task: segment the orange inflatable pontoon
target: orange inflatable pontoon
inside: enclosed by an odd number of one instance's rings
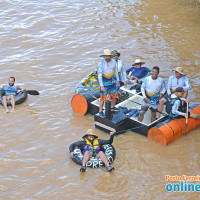
[[[186,119],[184,118],[178,118],[180,119],[176,119],[158,128],[155,127],[151,128],[148,132],[148,138],[149,138],[157,142],[167,145],[180,137],[186,134],[200,126],[200,119],[196,119],[190,118],[188,119],[187,132],[186,129]],[[190,111],[191,112],[195,114],[200,114],[200,105]]]

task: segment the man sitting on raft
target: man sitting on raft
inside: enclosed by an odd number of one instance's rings
[[[77,145],[80,148],[84,156],[83,159],[82,165],[80,169],[81,172],[85,172],[86,170],[86,164],[91,157],[95,157],[99,158],[104,162],[108,172],[113,171],[114,171],[114,167],[111,166],[106,156],[102,150],[101,152],[101,147],[106,144],[112,144],[114,135],[114,131],[109,134],[111,135],[109,140],[102,140],[96,139],[99,137],[95,135],[92,129],[88,129],[86,134],[82,137],[83,139],[83,140],[76,142],[70,145],[69,149],[70,153],[70,157],[73,157],[74,155],[74,149]]]
[[[181,87],[183,88],[185,92],[182,97],[186,99],[188,94],[188,90],[191,90],[191,86],[189,80],[186,76],[185,72],[184,74],[184,69],[181,67],[177,67],[176,70],[172,70],[175,71],[175,74],[169,77],[167,87],[167,94],[165,94],[162,98],[159,103],[158,111],[160,111],[157,114],[157,118],[160,118],[160,114],[163,110],[164,104],[166,103],[167,99],[167,97],[174,93],[176,89],[176,88]]]
[[[170,114],[174,115],[174,117],[178,117],[182,116],[186,118],[189,117],[196,119],[200,119],[200,115],[192,113],[193,112],[188,112],[188,115],[186,112],[183,108],[181,101],[190,102],[186,99],[182,98],[182,97],[185,93],[184,89],[182,87],[178,87],[177,89],[176,87],[175,93],[172,94],[167,97],[166,104],[166,111],[169,115]]]
[[[142,94],[143,98],[143,101],[140,113],[138,120],[141,122],[142,122],[145,114],[148,109],[152,110],[151,111],[151,122],[154,122],[156,119],[156,114],[159,103],[159,101],[162,97],[165,92],[166,92],[165,83],[164,79],[160,77],[159,76],[159,71],[160,71],[159,67],[155,66],[154,66],[152,70],[152,75],[145,78],[142,84],[141,89]]]
[[[0,89],[6,90],[5,91],[5,96],[3,96],[3,100],[2,103],[5,108],[6,113],[10,112],[8,109],[7,104],[7,99],[10,99],[11,101],[12,108],[11,112],[13,112],[14,112],[15,108],[15,97],[19,92],[27,90],[23,87],[18,86],[20,85],[14,85],[15,81],[15,78],[13,77],[9,77],[8,85],[4,85],[0,87]]]
[[[127,73],[129,78],[131,79],[129,80],[134,80],[135,84],[136,83],[139,81],[137,80],[147,75],[148,72],[151,72],[151,69],[144,67],[141,66],[146,63],[144,61],[143,63],[140,59],[136,59],[134,64],[131,66],[134,66],[130,68],[125,72]]]

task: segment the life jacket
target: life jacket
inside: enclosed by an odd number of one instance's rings
[[[183,111],[182,102],[181,104],[181,99],[179,97],[173,98],[171,98],[171,95],[167,97],[166,106],[166,111],[168,114],[172,114],[172,108],[174,104],[175,101],[178,100],[180,101],[180,105],[178,109],[178,111],[182,112]]]
[[[91,155],[94,157],[99,153],[100,149],[99,142],[97,138],[96,137],[93,141],[93,144],[91,144],[91,142],[86,138],[84,138],[84,139],[86,143],[85,147],[84,145],[83,152],[81,153],[85,154],[86,151],[90,151]]]

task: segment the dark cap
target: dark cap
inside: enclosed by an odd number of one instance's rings
[[[113,58],[114,57],[117,55],[119,57],[120,57],[120,53],[116,50],[113,50],[111,53]]]
[[[175,92],[185,93],[184,89],[181,87],[177,87],[179,88],[176,88]]]

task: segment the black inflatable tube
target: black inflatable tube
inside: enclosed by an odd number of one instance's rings
[[[111,145],[109,144],[107,144],[102,146],[104,152],[110,164],[114,161],[116,154],[115,148]],[[93,168],[97,168],[105,166],[105,165],[100,158],[90,158],[86,165],[88,167]],[[74,157],[73,155],[72,159],[76,164],[82,165],[83,157],[83,155],[81,151],[77,146],[74,150]]]
[[[15,105],[18,105],[24,102],[27,98],[27,92],[25,91],[23,91],[21,92],[15,96]],[[0,92],[0,104],[3,105],[2,103],[3,99],[4,94],[5,96],[5,91],[1,89]],[[7,106],[11,106],[11,101],[9,100],[11,99],[7,100]]]

